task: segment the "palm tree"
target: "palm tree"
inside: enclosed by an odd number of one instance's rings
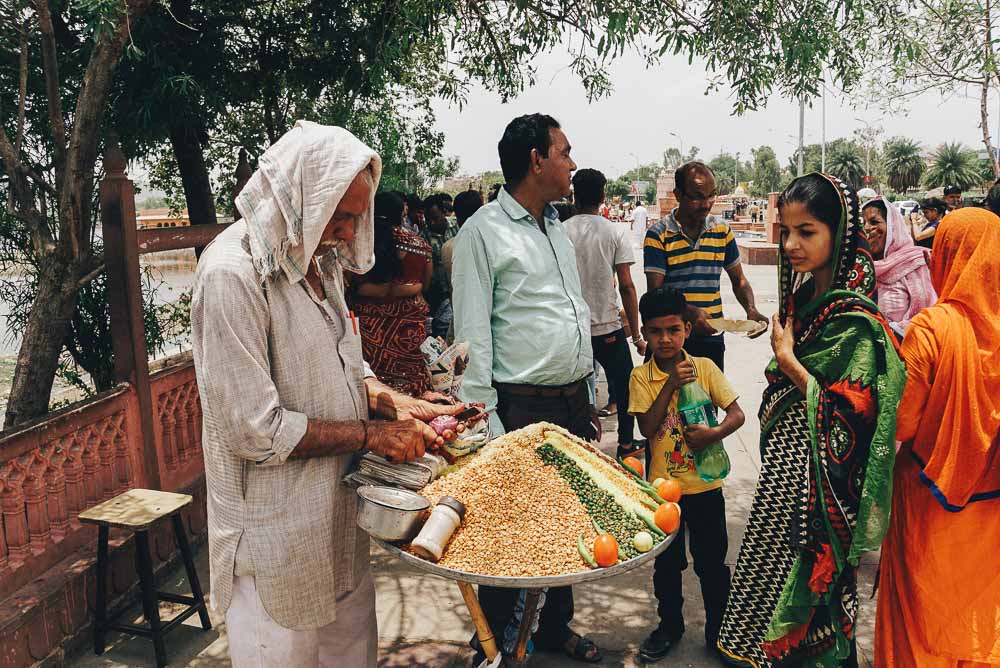
[[[922,155],[922,151],[919,143],[903,137],[896,137],[885,142],[883,164],[888,183],[894,192],[901,193],[916,188],[919,184],[926,167]]]
[[[865,173],[864,157],[855,145],[847,144],[834,150],[827,161],[827,171],[831,174],[838,177],[856,189],[860,187]]]
[[[978,156],[974,150],[967,148],[959,142],[941,144],[932,155],[932,163],[924,175],[924,184],[929,188],[933,188],[951,185],[955,185],[964,190],[981,183],[982,177]]]

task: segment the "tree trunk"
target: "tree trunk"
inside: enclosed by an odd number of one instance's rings
[[[989,78],[985,77],[981,89],[980,111],[981,119],[981,127],[983,135],[983,140],[990,162],[994,179],[1000,178],[1000,166],[992,144],[989,127],[988,99],[989,87]]]
[[[74,310],[77,292],[76,281],[70,264],[53,256],[40,263],[38,289],[29,314],[17,360],[4,425],[5,429],[43,415],[48,411],[53,382],[58,366],[59,359]]]
[[[188,117],[180,117],[170,124],[170,140],[181,175],[190,222],[192,225],[217,223],[215,204],[207,166],[205,162],[201,143],[199,137],[200,131]]]

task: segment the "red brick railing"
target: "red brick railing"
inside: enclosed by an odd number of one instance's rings
[[[75,518],[79,512],[128,488],[142,485],[141,446],[135,436],[134,392],[130,386],[122,385],[113,390],[55,413],[42,420],[0,435],[0,505],[3,515],[3,530],[0,534],[0,598],[4,598],[34,579],[78,547],[93,540],[93,532],[83,527]]]
[[[149,486],[136,390],[129,383],[49,415],[0,435],[0,645],[3,649],[2,666],[26,666],[61,652],[65,640],[77,635],[89,625],[93,594],[93,560],[96,554],[96,530],[77,521],[78,512],[129,488]],[[161,489],[194,493],[197,502],[185,515],[190,533],[204,533],[204,472],[201,445],[201,411],[193,365],[188,357],[150,374],[155,448]],[[110,591],[115,597],[127,592],[135,580],[128,533],[112,531],[112,543],[120,553],[112,559]],[[153,532],[156,559],[168,560],[175,550],[169,531]]]
[[[139,258],[143,253],[204,247],[227,226],[207,224],[168,230],[136,230],[134,187],[125,174],[126,161],[112,138],[102,163],[106,174],[99,187],[115,373],[118,388],[0,435],[0,666],[27,666],[39,661],[58,662],[65,647],[72,646],[89,626],[95,578],[96,529],[79,525],[78,512],[129,488],[144,487],[192,494],[196,501],[181,514],[191,535],[199,536],[205,533],[205,499],[200,400],[190,355],[172,358],[151,372],[146,351]],[[111,530],[111,567],[106,590],[112,603],[123,600],[135,581],[130,533]],[[156,562],[171,560],[175,550],[170,527],[155,527],[149,532]],[[251,176],[245,153],[241,151],[234,197]]]

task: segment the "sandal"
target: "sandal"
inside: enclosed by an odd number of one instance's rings
[[[599,663],[604,659],[603,654],[598,646],[590,639],[573,632],[563,645],[563,650],[566,656],[576,661],[587,663]]]
[[[617,415],[617,405],[613,411],[608,408],[613,405],[610,403],[598,411],[598,416],[605,418]]]

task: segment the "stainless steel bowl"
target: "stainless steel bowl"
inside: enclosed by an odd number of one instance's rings
[[[357,506],[357,525],[374,538],[390,542],[409,541],[417,535],[425,518],[425,513],[430,507],[429,501],[415,492],[390,487],[366,485],[357,489],[359,500]]]

